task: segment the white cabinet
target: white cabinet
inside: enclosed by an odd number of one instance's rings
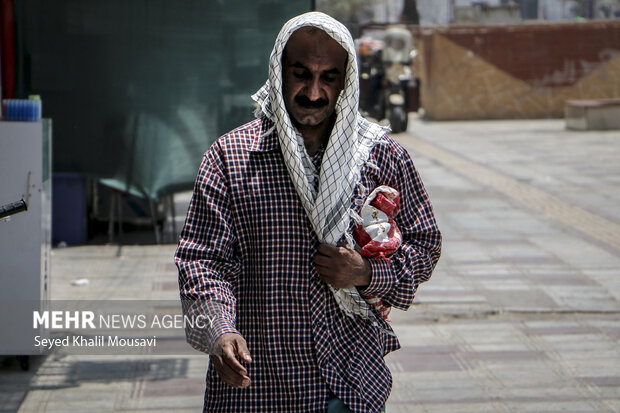
[[[0,335],[0,354],[11,355],[21,355],[38,354],[39,350],[35,345],[34,337],[45,333],[33,328],[33,311],[44,309],[49,300],[50,280],[51,202],[51,121],[43,120],[39,122],[18,122],[0,121],[0,205],[4,205],[25,199],[28,206],[27,210],[0,221]]]

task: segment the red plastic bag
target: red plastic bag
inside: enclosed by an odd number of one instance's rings
[[[377,258],[387,260],[399,247],[402,241],[402,235],[393,218],[398,212],[400,205],[400,197],[398,191],[388,186],[379,186],[369,195],[361,209],[360,215],[361,219],[358,225],[354,228],[353,235],[355,241],[361,249],[360,254],[366,258]],[[372,295],[362,294],[363,298],[379,312],[385,321],[392,307],[384,306],[381,299]]]

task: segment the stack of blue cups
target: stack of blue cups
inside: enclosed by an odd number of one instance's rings
[[[24,99],[6,99],[3,101],[4,107],[4,120],[11,121],[36,122],[41,120],[41,101],[38,97],[34,97],[26,100]]]

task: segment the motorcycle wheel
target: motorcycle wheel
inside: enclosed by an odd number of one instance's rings
[[[390,123],[391,127],[393,133],[398,133],[406,131],[408,121],[406,112],[402,106],[394,106],[389,108],[388,116],[387,117]]]

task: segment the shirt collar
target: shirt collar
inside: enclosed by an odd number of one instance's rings
[[[269,152],[278,149],[279,145],[275,126],[274,122],[263,116],[261,124],[258,135],[254,139],[250,145],[248,149],[249,152]]]

